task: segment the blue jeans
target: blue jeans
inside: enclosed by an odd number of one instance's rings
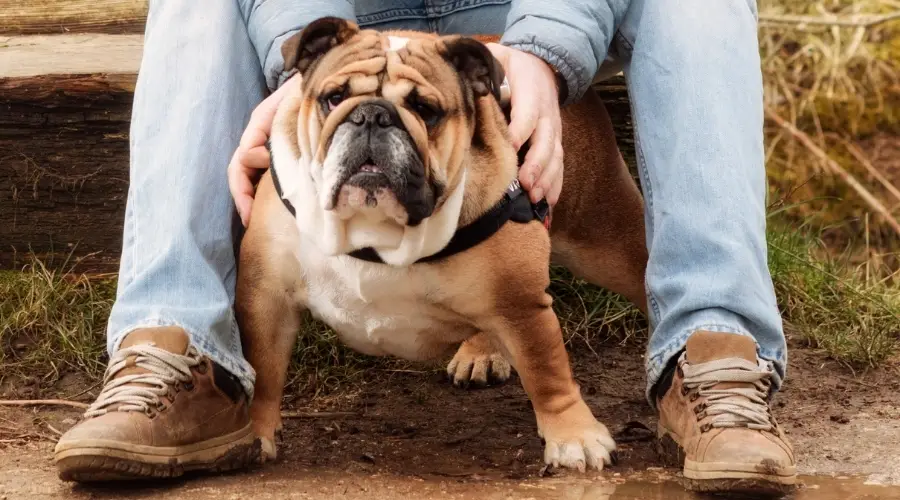
[[[651,331],[646,361],[649,388],[657,381],[668,361],[684,347],[688,335],[700,329],[748,335],[756,339],[760,356],[774,362],[780,381],[785,374],[786,346],[767,263],[761,73],[756,34],[756,8],[754,0],[661,2],[649,0],[608,0],[609,55],[598,76],[624,71],[632,101],[639,171],[645,198],[649,259],[647,285]],[[139,327],[174,325],[184,328],[198,349],[239,377],[251,395],[255,372],[243,357],[232,307],[235,283],[235,241],[240,229],[227,184],[226,167],[252,111],[275,84],[273,73],[261,65],[259,55],[272,47],[254,47],[247,16],[278,16],[275,0],[252,9],[248,0],[211,2],[150,1],[144,52],[135,94],[131,131],[131,171],[118,290],[108,326],[108,351],[113,352],[128,332]],[[356,0],[355,13],[361,26],[380,29],[401,28],[465,34],[502,33],[510,0]]]

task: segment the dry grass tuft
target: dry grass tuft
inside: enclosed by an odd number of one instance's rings
[[[900,12],[900,0],[827,0],[798,2],[790,0],[761,0],[759,4],[761,20],[759,33],[767,110],[781,117],[807,135],[842,168],[861,183],[897,217],[900,200],[896,195],[900,177],[894,174],[887,176],[865,165],[871,160],[859,145],[875,137],[893,138],[900,144],[900,18],[895,16],[884,22],[846,26],[828,25],[844,21],[858,21]],[[866,232],[873,247],[900,252],[900,236],[885,223],[885,217],[871,217],[867,228],[861,223],[873,209],[828,167],[826,162],[816,157],[783,127],[772,124],[766,129],[768,173],[774,196],[788,196],[793,201],[804,201],[788,211],[788,215],[802,221],[814,217],[819,224],[830,226],[829,233],[843,244]],[[812,18],[817,23],[775,22],[771,19],[792,19],[797,16]]]
[[[896,277],[872,268],[874,263],[859,268],[849,265],[846,256],[835,257],[810,230],[779,223],[776,214],[769,231],[769,263],[788,334],[854,368],[876,367],[896,353],[900,338],[900,290],[894,282]],[[97,280],[50,269],[36,258],[21,272],[0,273],[0,362],[3,366],[0,376],[37,374],[51,382],[67,371],[77,371],[95,378],[101,375],[105,361],[104,328],[114,294],[114,280]],[[569,347],[582,352],[593,351],[602,345],[627,343],[643,345],[647,337],[647,323],[641,313],[621,297],[573,278],[564,268],[553,268],[550,291]],[[313,396],[338,393],[365,380],[397,370],[443,372],[443,362],[415,364],[391,358],[377,358],[359,354],[340,343],[333,331],[307,316],[295,353],[288,382],[295,392]]]
[[[37,259],[33,259],[21,272],[0,272],[0,366],[0,381],[7,376],[17,374],[37,374],[46,379],[54,380],[66,371],[75,370],[97,378],[103,373],[105,361],[105,327],[115,292],[114,282],[110,280],[94,280],[62,270],[49,267]]]

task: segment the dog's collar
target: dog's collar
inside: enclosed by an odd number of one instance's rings
[[[535,204],[531,203],[525,191],[516,178],[509,186],[502,197],[495,205],[476,220],[458,229],[444,248],[435,254],[419,259],[415,263],[431,262],[446,258],[469,249],[485,241],[498,231],[508,221],[526,223],[535,220],[542,222],[549,230],[549,205],[544,198]],[[270,166],[272,180],[279,198],[292,216],[296,217],[296,209],[284,196],[273,161]],[[366,247],[349,253],[348,255],[368,262],[385,263],[372,247]]]

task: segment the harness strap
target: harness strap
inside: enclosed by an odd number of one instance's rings
[[[502,198],[495,205],[476,220],[458,229],[445,247],[435,254],[419,259],[416,263],[437,261],[465,251],[485,241],[498,231],[507,222],[527,223],[533,220],[539,220],[547,227],[549,220],[550,206],[544,199],[535,204],[531,203],[518,180],[514,180],[505,192]],[[276,192],[287,210],[296,218],[296,209],[283,195],[283,190],[280,184],[274,162],[269,167]],[[373,248],[367,247],[349,253],[348,255],[366,261],[380,263],[384,262]]]
[[[485,241],[498,231],[506,222],[511,221],[519,223],[525,223],[535,220],[544,221],[549,211],[549,206],[545,199],[536,204],[532,204],[517,180],[514,180],[498,203],[476,220],[458,229],[448,243],[441,251],[418,260],[414,263],[432,262],[443,259],[465,251]],[[371,262],[384,263],[377,253],[371,246],[351,252],[347,255]]]
[[[283,190],[280,184],[274,164],[274,160],[270,160],[270,169],[271,175],[276,192],[279,198],[290,213],[290,214],[296,218],[296,210],[294,206],[288,200],[283,197]],[[270,150],[270,158],[274,158],[273,157]]]

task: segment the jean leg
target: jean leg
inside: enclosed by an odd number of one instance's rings
[[[118,287],[107,330],[107,348],[112,354],[126,334],[137,328],[170,325],[181,327],[189,333],[191,343],[240,379],[248,394],[252,394],[255,372],[242,356],[241,342],[232,309],[235,281],[235,210],[226,179],[226,167],[254,107],[265,96],[266,86],[258,60],[236,1],[188,2],[162,0],[150,2],[142,61],[135,91],[130,135],[131,139],[130,177]]]
[[[503,34],[510,7],[510,0],[483,0],[471,2],[454,2],[434,3],[429,10],[429,15],[433,21],[434,30],[441,35],[459,34],[464,35]]]
[[[633,107],[639,171],[646,201],[647,238],[650,255],[646,277],[652,329],[647,358],[648,390],[654,385],[670,360],[682,350],[688,337],[698,329],[749,335],[756,340],[760,357],[772,361],[777,371],[776,389],[785,375],[787,354],[781,319],[767,263],[762,86],[754,0],[662,2],[634,0],[617,33],[618,52],[628,54],[625,71]]]
[[[355,12],[359,25],[364,28],[382,31],[395,29],[429,31],[426,6],[424,0],[356,0],[354,4]]]

